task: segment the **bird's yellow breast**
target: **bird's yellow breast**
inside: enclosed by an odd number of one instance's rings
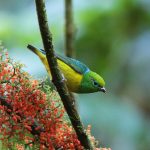
[[[62,61],[58,59],[57,60],[58,64],[60,69],[62,72],[64,76],[67,81],[67,85],[70,91],[75,92],[77,92],[79,89],[80,84],[82,79],[82,75],[78,73],[74,70],[68,65],[66,64]]]
[[[57,58],[58,65],[65,78],[67,85],[69,90],[73,92],[77,92],[79,89],[79,88],[83,75],[80,74],[74,70],[68,65],[62,61],[58,59]],[[44,57],[40,57],[42,61],[45,65],[47,71],[50,76],[51,76],[50,70],[48,64],[47,59]]]

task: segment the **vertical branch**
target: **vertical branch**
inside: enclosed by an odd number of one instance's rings
[[[75,55],[74,46],[74,28],[73,15],[73,11],[72,0],[65,0],[65,48],[66,56],[71,57],[73,57]]]
[[[71,57],[71,58],[75,57],[74,42],[74,26],[73,15],[73,11],[72,0],[65,0],[65,52],[66,56]],[[74,94],[70,92],[70,94],[72,98],[74,101],[75,106],[77,106],[76,101],[74,97]]]
[[[91,143],[84,129],[78,113],[75,107],[72,103],[72,98],[70,95],[66,85],[62,78],[60,71],[59,71],[57,62],[56,57],[54,53],[54,50],[52,42],[52,36],[49,29],[48,24],[46,12],[45,4],[44,0],[35,0],[37,13],[39,24],[39,26],[43,43],[46,54],[47,60],[49,65],[51,69],[51,72],[54,85],[55,85],[60,96],[67,113],[71,121],[72,125],[75,130],[79,140],[86,150],[87,149],[92,150],[93,148]]]

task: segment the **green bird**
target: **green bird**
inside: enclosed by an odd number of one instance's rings
[[[98,74],[92,71],[83,63],[75,59],[64,56],[56,55],[58,64],[60,70],[63,74],[65,78],[67,86],[70,92],[81,93],[91,93],[100,91],[105,93],[106,91],[104,85],[105,87],[105,82],[103,78]],[[45,51],[40,49],[38,49],[30,45],[28,45],[28,48],[37,55],[38,55],[45,67],[50,77],[51,77],[51,72],[46,58]]]

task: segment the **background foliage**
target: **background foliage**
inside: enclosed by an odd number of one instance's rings
[[[142,150],[148,150],[150,146],[150,132],[149,128],[150,124],[150,91],[149,93],[150,86],[149,82],[150,70],[149,66],[150,62],[150,9],[150,0],[114,0],[98,1],[74,0],[74,6],[76,33],[75,43],[76,51],[76,57],[86,63],[91,68],[99,73],[105,78],[107,85],[106,85],[108,93],[106,95],[99,93],[77,95],[78,105],[82,119],[86,125],[91,123],[92,127],[92,133],[107,147],[117,150]],[[36,15],[34,3],[29,0],[23,1],[6,1],[0,0],[0,18],[1,22],[0,27],[0,38],[4,44],[10,51],[11,57],[16,59],[27,65],[25,69],[37,78],[45,78],[46,73],[42,64],[39,59],[26,48],[28,43],[41,47],[41,42]],[[52,0],[47,2],[48,16],[54,39],[55,48],[58,53],[64,53],[64,1]]]

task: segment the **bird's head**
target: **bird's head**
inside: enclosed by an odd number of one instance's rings
[[[94,72],[92,71],[88,71],[90,72],[86,72],[83,76],[81,83],[80,88],[81,93],[91,93],[100,91],[105,93],[106,91],[105,87],[103,86],[105,86],[105,82],[103,78],[101,76]]]

